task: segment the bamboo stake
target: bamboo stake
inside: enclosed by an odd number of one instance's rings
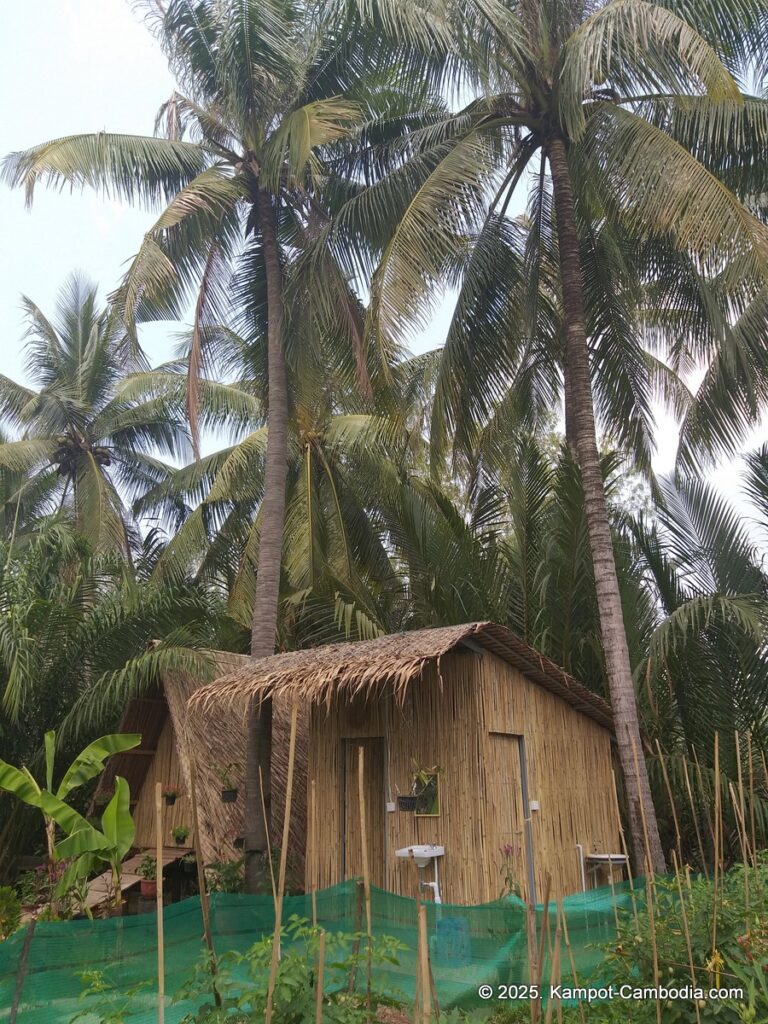
[[[752,854],[753,860],[752,864],[753,868],[757,869],[757,853],[756,830],[755,806],[754,793],[754,773],[751,731],[747,731],[748,782],[749,796],[750,820],[750,830]]]
[[[553,950],[551,955],[550,978],[550,989],[545,1020],[546,1024],[551,1024],[555,1000],[552,996],[552,990],[556,986],[558,977],[560,972],[560,948],[562,935],[560,921],[559,902],[557,905],[557,920]]]
[[[720,857],[719,842],[721,834],[719,824],[721,819],[720,812],[720,797],[721,793],[720,786],[719,763],[719,734],[715,731],[714,742],[714,769],[715,791],[715,805],[714,812],[715,816],[713,833],[715,846],[714,855],[713,911],[712,944],[712,959],[714,960],[717,949],[718,888],[720,869]]]
[[[639,806],[642,825],[647,867],[651,869],[653,864],[653,860],[651,855],[647,824],[645,812],[644,799],[639,799]],[[639,761],[637,747],[633,736],[630,736],[633,753],[633,758],[636,776],[638,778],[640,777],[639,768]],[[650,878],[655,878],[651,872]]]
[[[749,837],[746,825],[746,813],[745,796],[742,765],[740,736],[738,730],[735,730],[735,736],[739,801],[740,813],[743,827],[745,851],[749,851]],[[745,867],[748,858],[745,855]]]
[[[267,854],[273,899],[273,903],[277,906],[277,890],[275,877],[270,835],[270,830],[266,807],[263,783],[263,774],[261,765],[259,765],[259,773],[260,801],[265,831],[265,835],[267,847]]]
[[[364,889],[364,884],[358,881],[356,891],[356,904],[355,909],[354,932],[355,936],[352,946],[350,976],[348,986],[348,993],[351,994],[355,991],[360,942],[359,937],[362,925],[362,913]]]
[[[326,934],[325,930],[321,930],[319,939],[318,962],[316,981],[316,993],[315,1024],[322,1024],[323,1009],[324,989],[325,946],[326,940]]]
[[[652,865],[649,857],[646,867],[646,895],[648,907],[652,953],[654,986],[657,991],[655,1000],[657,1024],[661,1024],[662,1020],[661,1002],[658,995],[659,981],[659,968],[656,931],[653,888],[652,881]]]
[[[203,923],[205,942],[209,952],[212,978],[212,986],[215,1004],[217,1008],[221,1008],[221,996],[216,985],[216,977],[218,968],[210,924],[210,909],[201,844],[199,818],[196,790],[196,773],[194,765],[191,761],[189,768],[190,784],[190,794],[193,825],[193,847],[195,855],[198,885]]]
[[[431,1016],[430,997],[431,990],[430,983],[430,973],[428,951],[427,922],[426,905],[420,901],[418,909],[418,956],[420,980],[421,1002],[421,1013],[420,1018],[421,1024],[429,1024]]]
[[[534,1024],[538,1021],[541,1014],[541,997],[540,992],[544,961],[544,945],[547,937],[551,881],[551,875],[547,873],[544,880],[544,917],[539,936],[537,955],[537,962],[536,987],[539,993],[536,999],[532,1000],[532,1020]]]
[[[367,972],[366,1005],[369,1016],[371,1011],[371,983],[372,961],[372,918],[371,907],[370,874],[367,840],[366,813],[366,805],[364,787],[364,748],[361,744],[358,748],[358,790],[359,796],[363,875],[365,899],[367,944]]]
[[[566,916],[563,910],[561,912],[563,937],[569,959],[574,987],[579,988],[578,973],[572,948],[570,943]],[[582,1024],[586,1024],[586,1018],[581,999],[577,1003]]]
[[[316,783],[313,777],[310,786],[310,843],[311,855],[310,862],[311,880],[310,884],[311,890],[312,912],[312,918],[313,928],[317,928],[317,843],[316,820]]]
[[[684,896],[677,857],[673,850],[673,863],[680,902],[681,912],[685,937],[692,983],[694,990],[697,984],[688,919],[685,896]],[[701,1023],[701,1018],[697,1000],[693,999],[697,1022]]]
[[[685,781],[687,792],[689,799],[701,862],[701,867],[708,881],[709,875],[698,818],[698,812],[697,812],[690,782],[688,770],[687,758],[683,757],[682,762]]]
[[[157,782],[155,788],[156,846],[156,905],[157,929],[158,994],[157,1007],[158,1024],[164,1024],[165,992],[164,947],[163,892],[163,809],[162,782]]]
[[[285,808],[277,896],[275,910],[275,925],[266,1003],[265,1018],[266,1024],[271,1024],[273,1009],[274,992],[279,958],[282,917],[282,910],[290,826],[293,780],[296,744],[298,706],[295,701],[292,706],[291,717]]]
[[[750,895],[748,849],[748,841],[746,837],[746,824],[742,817],[742,813],[736,804],[732,783],[728,785],[733,805],[743,862],[744,890],[745,912],[745,933],[750,933]]]
[[[665,761],[658,738],[656,744],[664,782],[672,814],[675,832],[676,846],[677,851],[681,864],[683,860],[680,828],[674,799]]]
[[[695,748],[692,748],[692,752],[698,780],[699,790],[702,797],[704,807],[708,807],[713,805],[713,799],[706,787],[705,788],[703,775],[701,767]],[[708,816],[705,816],[712,840],[714,849],[715,840],[711,822],[709,820]]]
[[[636,932],[638,935],[640,930],[638,913],[633,879],[631,866],[628,854],[628,849],[622,821],[615,773],[612,768],[611,774],[613,785],[613,792],[619,828],[621,846],[627,869],[630,885],[630,896]]]

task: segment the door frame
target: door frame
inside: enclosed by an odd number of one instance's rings
[[[527,760],[525,740],[524,735],[495,729],[490,729],[489,736],[504,736],[515,739],[517,743],[524,831],[527,854],[526,861],[529,902],[536,904],[536,898],[535,848],[534,848]]]

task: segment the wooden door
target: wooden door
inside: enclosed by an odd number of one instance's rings
[[[385,756],[386,750],[384,737],[368,738],[343,740],[344,788],[343,797],[344,801],[342,849],[344,879],[363,876],[363,868],[359,787],[358,780],[358,751],[361,746],[364,750],[364,788],[368,859],[371,884],[385,888],[386,874],[386,833]]]
[[[522,899],[528,899],[531,887],[535,891],[532,833],[524,810],[528,805],[528,786],[523,737],[511,734],[490,733],[489,759],[486,769],[486,812],[489,816],[489,827],[493,834],[493,852],[499,864],[498,883],[499,893],[504,888],[507,874],[515,882]]]

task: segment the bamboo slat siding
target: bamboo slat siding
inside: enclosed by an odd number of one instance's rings
[[[417,872],[412,862],[395,859],[394,850],[415,843],[439,843],[447,849],[439,864],[441,891],[446,902],[481,903],[498,898],[503,884],[501,847],[513,846],[513,869],[526,893],[523,812],[517,735],[525,738],[530,798],[540,801],[541,810],[533,815],[537,887],[540,900],[544,873],[552,874],[552,897],[580,889],[580,874],[575,843],[582,843],[586,851],[616,852],[620,845],[612,794],[610,733],[601,725],[492,654],[454,651],[425,666],[421,677],[396,698],[392,692],[338,694],[321,706],[313,706],[310,719],[309,779],[316,779],[319,850],[315,865],[307,863],[307,884],[324,887],[361,873],[356,786],[353,809],[346,806],[344,760],[359,737],[384,738],[384,774],[371,779],[367,795],[369,828],[383,816],[382,836],[370,838],[372,865],[384,855],[384,884],[388,890],[411,897],[416,894]],[[433,818],[384,809],[386,802],[409,792],[414,760],[424,769],[440,765],[440,816]],[[343,837],[346,833],[346,857],[342,856]],[[431,867],[421,877],[432,880]],[[366,766],[372,756],[366,748]]]
[[[155,809],[155,784],[160,781],[164,789],[174,788],[181,794],[173,806],[164,806],[164,821],[165,835],[161,838],[166,848],[176,845],[169,831],[175,827],[185,825],[192,831],[192,817],[189,790],[182,775],[180,762],[176,753],[175,736],[171,717],[166,717],[156,752],[149,765],[134,811],[136,830],[135,846],[153,848],[156,844]],[[185,845],[191,845],[188,838]]]
[[[542,898],[544,874],[551,873],[553,898],[580,890],[581,880],[576,844],[581,842],[585,852],[621,852],[620,839],[612,787],[611,733],[563,701],[532,682],[515,669],[493,657],[479,657],[476,669],[477,716],[483,724],[483,763],[491,760],[492,733],[522,735],[525,741],[530,799],[539,801],[541,810],[532,814],[538,898]],[[488,814],[485,863],[499,862],[499,847],[504,844],[497,815]],[[499,806],[501,777],[488,774],[487,806]],[[488,887],[493,877],[489,870]]]

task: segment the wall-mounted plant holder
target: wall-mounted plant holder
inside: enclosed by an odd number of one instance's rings
[[[412,794],[417,802],[414,811],[416,816],[440,816],[439,783],[440,768],[436,766],[429,770],[418,769],[414,772]]]

